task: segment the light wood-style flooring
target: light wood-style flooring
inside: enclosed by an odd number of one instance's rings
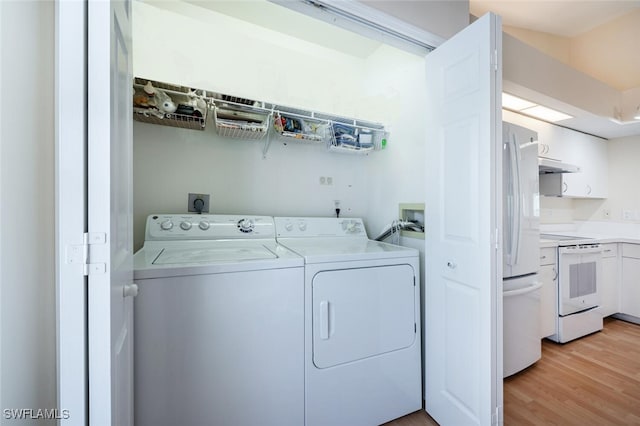
[[[511,426],[544,425],[573,426],[640,425],[640,326],[607,317],[602,331],[562,345],[543,339],[542,359],[526,370],[506,379],[504,383],[504,407],[505,425]],[[385,424],[389,426],[411,426],[438,425],[423,410]]]

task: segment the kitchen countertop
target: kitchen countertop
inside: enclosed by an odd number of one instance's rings
[[[575,240],[558,240],[546,239],[541,236],[540,243],[540,248],[553,247],[582,244],[601,243],[601,244],[612,243],[623,243],[640,244],[640,239],[636,238],[596,234],[591,233],[587,234],[576,232],[566,232],[568,233],[560,232],[547,233],[549,234],[567,236],[574,236],[580,238]]]

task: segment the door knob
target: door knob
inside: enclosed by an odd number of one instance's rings
[[[138,295],[139,291],[137,284],[133,283],[132,284],[128,284],[124,285],[123,290],[123,297],[135,297]]]
[[[449,261],[448,263],[447,261],[447,267],[449,267],[451,269],[455,269],[457,266],[457,264],[453,262]]]

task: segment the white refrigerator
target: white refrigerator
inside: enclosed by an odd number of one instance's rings
[[[503,371],[504,377],[512,375],[534,364],[541,356],[540,321],[540,289],[542,285],[538,277],[540,226],[538,158],[537,133],[515,124],[504,122],[503,127],[503,325]]]

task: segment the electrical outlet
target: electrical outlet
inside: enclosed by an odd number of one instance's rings
[[[623,220],[632,220],[633,216],[633,214],[631,210],[626,210],[626,209],[622,211],[622,216]]]
[[[321,176],[320,175],[319,180],[320,185],[325,185],[329,186],[333,185],[333,178],[330,176]]]
[[[188,212],[201,213],[209,213],[209,206],[210,194],[188,193]]]

